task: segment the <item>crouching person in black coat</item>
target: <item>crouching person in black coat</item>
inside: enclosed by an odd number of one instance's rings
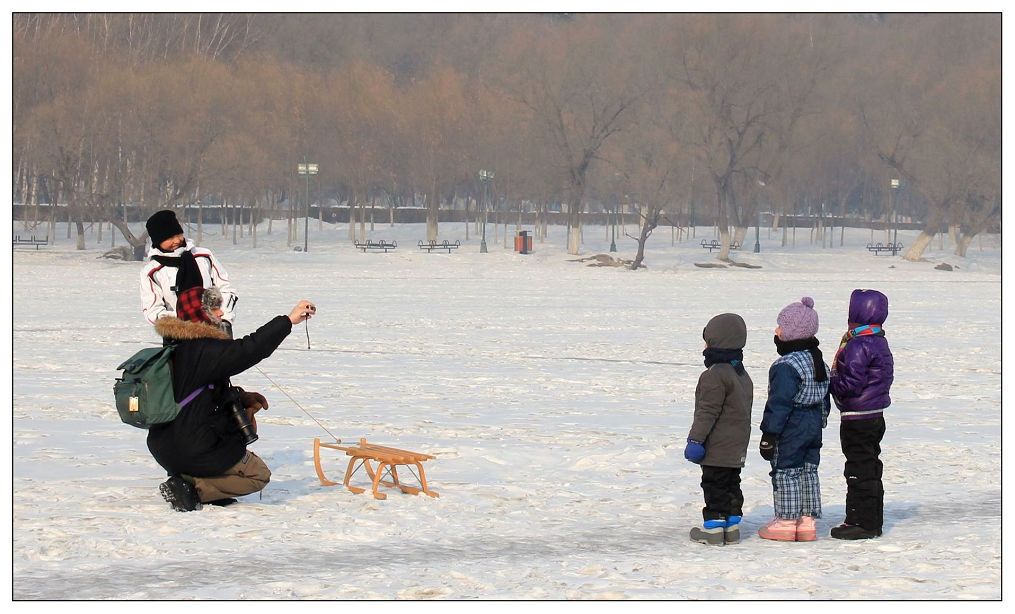
[[[230,387],[229,378],[252,367],[272,354],[290,332],[293,326],[310,318],[316,310],[311,301],[301,300],[287,316],[277,316],[244,338],[233,340],[217,326],[222,316],[221,295],[216,288],[195,287],[180,294],[177,306],[177,317],[162,317],[155,322],[156,331],[175,347],[172,359],[174,397],[183,409],[173,421],[149,428],[147,442],[151,455],[171,476],[160,487],[161,495],[178,511],[193,511],[203,503],[224,505],[235,502],[234,497],[259,492],[267,485],[271,474],[264,462],[246,447],[251,429],[256,432],[254,413],[269,406],[261,394]],[[240,402],[250,424],[245,435],[236,416],[227,409],[231,402]]]

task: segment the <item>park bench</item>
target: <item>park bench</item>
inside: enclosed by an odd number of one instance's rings
[[[879,256],[882,252],[889,253],[894,256],[903,249],[903,245],[900,243],[891,243],[883,244],[879,242],[875,244],[869,243],[867,245],[867,250]]]
[[[41,238],[37,238],[34,234],[29,238],[23,238],[19,235],[15,235],[12,241],[12,246],[15,247],[19,245],[34,245],[37,251],[40,245],[48,245],[48,236]]]
[[[722,245],[720,241],[714,239],[710,241],[709,240],[703,239],[701,243],[701,248],[709,249],[710,253],[714,250],[721,249]],[[733,241],[730,245],[730,250],[738,250],[741,246],[739,242]]]
[[[420,240],[418,244],[419,250],[425,250],[429,253],[431,253],[435,250],[447,250],[450,255],[452,250],[460,247],[460,241],[457,240],[453,243],[449,243],[446,239],[442,242],[438,242],[434,240],[427,241]]]
[[[355,246],[363,252],[372,251],[379,251],[383,250],[386,253],[397,248],[397,241],[375,241],[369,240],[364,242],[356,241]]]
[[[350,458],[343,483],[354,495],[365,492],[365,488],[350,485],[350,480],[360,467],[363,467],[372,483],[372,494],[377,499],[386,499],[386,494],[378,492],[378,487],[382,485],[391,488],[397,488],[403,493],[417,495],[421,492],[435,498],[440,495],[428,487],[422,462],[433,459],[433,456],[369,443],[365,438],[361,438],[357,446],[343,446],[338,443],[322,443],[319,438],[314,438],[314,457],[315,469],[322,486],[334,486],[339,484],[326,478],[321,465],[320,448],[329,448],[345,452]],[[419,487],[407,485],[400,482],[397,471],[397,466],[405,466],[417,479]],[[378,463],[376,471],[371,464],[371,460]],[[390,481],[383,479],[390,476]]]

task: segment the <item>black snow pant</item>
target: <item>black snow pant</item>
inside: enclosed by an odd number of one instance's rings
[[[843,420],[840,424],[840,438],[842,450],[846,458],[844,474],[847,486],[845,523],[859,526],[871,531],[881,531],[883,523],[883,513],[884,491],[882,479],[883,465],[879,458],[881,450],[880,445],[886,430],[884,417],[865,420]]]
[[[741,468],[720,467],[701,465],[702,477],[701,485],[704,495],[705,506],[702,511],[704,520],[726,519],[730,516],[743,516],[742,508],[744,500],[740,485]]]

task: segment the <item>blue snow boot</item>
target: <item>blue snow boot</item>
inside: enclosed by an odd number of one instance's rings
[[[704,521],[701,527],[695,527],[690,530],[690,540],[709,545],[724,545],[724,529],[727,521],[723,519],[716,519],[714,520],[708,520]]]
[[[732,515],[734,516],[729,516],[724,526],[724,544],[736,544],[740,542],[740,532],[739,525],[743,517],[738,515]]]

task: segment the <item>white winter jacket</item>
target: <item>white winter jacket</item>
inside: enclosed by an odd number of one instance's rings
[[[152,258],[153,255],[172,257],[180,257],[183,252],[188,250],[192,252],[202,276],[205,288],[216,286],[221,291],[223,298],[223,319],[233,324],[235,306],[238,298],[229,281],[228,274],[210,250],[196,246],[188,238],[185,245],[172,252],[163,252],[154,246],[150,245],[146,256],[147,260],[140,274],[140,293],[142,309],[147,320],[153,324],[160,317],[168,315],[176,316],[177,293],[173,289],[176,283],[178,269],[174,267],[167,267]]]

